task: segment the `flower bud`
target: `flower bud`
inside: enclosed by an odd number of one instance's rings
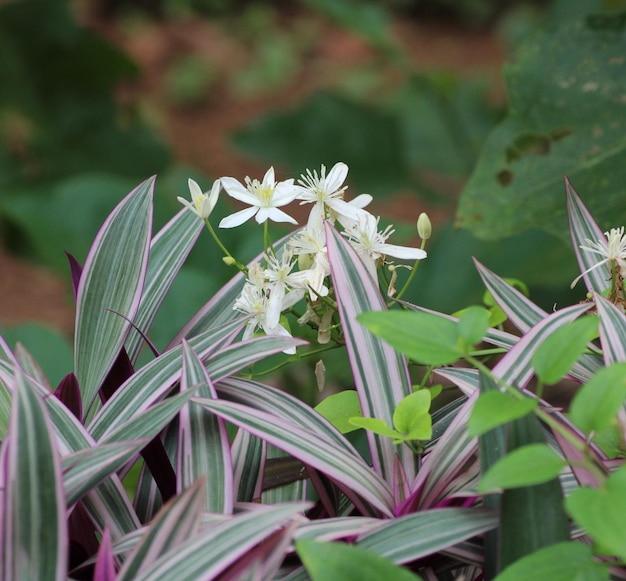
[[[418,234],[422,240],[427,240],[431,237],[432,233],[432,225],[430,219],[426,213],[422,212],[419,216],[417,222],[417,228]]]
[[[236,260],[233,257],[229,256],[224,256],[222,259],[225,265],[230,266],[232,266],[236,264]]]

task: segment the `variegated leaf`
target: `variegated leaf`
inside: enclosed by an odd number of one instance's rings
[[[88,254],[79,284],[77,296],[75,338],[75,371],[81,391],[85,414],[95,400],[98,389],[115,360],[126,339],[129,326],[127,319],[133,320],[138,308],[146,272],[152,223],[152,202],[154,178],[150,178],[133,190],[111,213],[99,231]]]
[[[377,282],[371,279],[371,275],[354,249],[334,228],[327,224],[326,229],[327,244],[331,275],[352,372],[364,416],[382,420],[393,426],[393,415],[398,403],[412,392],[406,359],[386,342],[378,338],[356,321],[356,316],[363,312],[386,310],[386,303],[380,292]],[[368,430],[367,434],[374,470],[389,482],[396,481],[397,455],[405,474],[411,481],[417,470],[415,456],[407,446],[396,447],[391,438],[380,436]],[[399,500],[405,496],[406,490],[396,490]]]

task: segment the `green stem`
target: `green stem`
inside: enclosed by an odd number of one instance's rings
[[[394,298],[397,300],[401,299],[407,290],[415,276],[418,267],[421,261],[418,258],[415,262],[412,270],[407,280],[402,288],[399,292]],[[424,250],[426,242],[425,240],[422,240],[420,248]]]
[[[232,262],[242,273],[247,274],[248,272],[247,267],[235,259],[234,257],[223,244],[220,239],[217,235],[210,222],[207,217],[205,221],[207,228],[214,240],[222,251],[224,255],[229,258]]]

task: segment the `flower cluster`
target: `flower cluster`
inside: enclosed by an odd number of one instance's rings
[[[224,177],[214,183],[210,194],[203,194],[194,180],[189,180],[192,202],[179,198],[180,202],[204,220],[232,264],[236,264],[248,275],[241,294],[234,304],[235,309],[250,316],[243,339],[251,337],[260,328],[266,335],[290,335],[282,314],[291,309],[302,299],[306,299],[306,311],[299,316],[298,323],[317,327],[319,343],[329,342],[335,304],[329,286],[330,270],[326,247],[325,221],[342,226],[344,235],[362,259],[375,281],[378,267],[387,264],[388,257],[419,262],[426,257],[425,249],[408,247],[386,243],[394,231],[392,227],[379,228],[379,218],[364,209],[373,200],[370,195],[362,194],[351,200],[345,200],[348,166],[340,161],[328,173],[323,165],[320,172],[307,170],[297,181],[293,179],[276,182],[274,168],[269,169],[261,182],[246,177],[244,185],[233,177]],[[267,235],[263,261],[246,268],[232,259],[215,234],[208,220],[222,188],[231,197],[250,206],[221,220],[219,228],[234,228],[254,217],[257,223],[264,224],[267,232],[267,221],[297,223],[295,219],[280,208],[294,201],[312,205],[306,225],[300,229],[275,253]],[[417,225],[423,243],[430,234],[428,217],[423,213]],[[396,267],[391,266],[393,284],[389,286],[389,294],[395,293]]]

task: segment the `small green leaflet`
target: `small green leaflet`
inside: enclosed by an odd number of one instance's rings
[[[473,408],[468,424],[468,431],[471,436],[479,436],[498,426],[519,418],[524,416],[529,413],[537,407],[537,400],[526,397],[520,399],[512,395],[498,391],[490,391],[479,396]]]

